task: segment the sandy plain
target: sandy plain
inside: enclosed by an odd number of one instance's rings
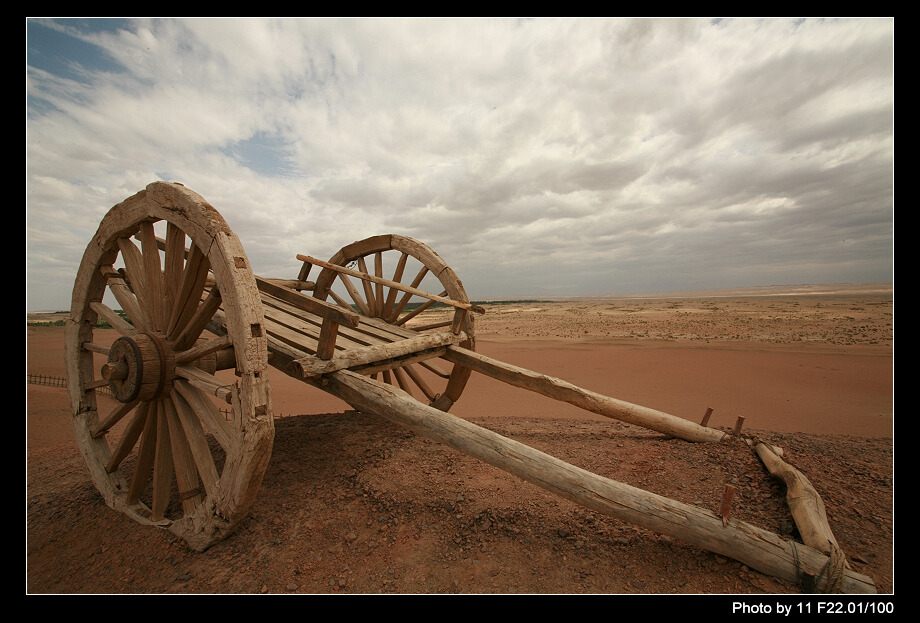
[[[27,591],[32,593],[215,592],[584,593],[679,593],[796,592],[799,588],[732,565],[703,551],[673,553],[674,543],[608,526],[570,551],[564,549],[578,529],[602,525],[570,505],[561,505],[505,474],[454,453],[444,463],[429,464],[433,443],[365,419],[338,399],[271,370],[274,411],[279,420],[275,451],[252,520],[236,535],[196,558],[170,535],[140,526],[106,508],[92,487],[74,442],[65,390],[27,385]],[[841,533],[879,530],[847,543],[884,593],[893,591],[893,292],[887,285],[788,288],[608,299],[494,302],[477,321],[477,350],[500,360],[549,374],[607,395],[697,421],[712,407],[710,426],[731,429],[741,416],[747,429],[819,450],[825,461],[804,461],[813,471],[807,475],[823,487],[865,484],[840,482],[841,469],[824,463],[835,453],[873,453],[872,481],[883,485],[862,495],[872,500],[853,515],[861,528],[840,522]],[[494,429],[555,439],[561,446],[546,451],[590,461],[596,449],[583,448],[583,432],[605,439],[624,429],[633,459],[662,442],[660,438],[475,374],[451,413]],[[309,452],[322,454],[330,442],[313,438],[314,425],[324,429],[336,422],[364,448],[339,452],[336,464],[363,493],[344,496],[287,464],[305,449],[278,442],[283,430],[295,438],[312,439]],[[27,373],[63,376],[63,328],[27,328]],[[291,480],[301,496],[328,502],[306,519],[282,502],[270,502]],[[245,580],[235,574],[214,579],[214,566],[241,557],[269,556],[272,562],[233,562],[233,568],[251,572]],[[665,472],[642,477],[650,488],[696,475]],[[478,518],[477,538],[449,523],[471,513]],[[632,569],[630,581],[599,578],[619,564]],[[425,468],[410,475],[397,466],[400,451]],[[526,511],[507,532],[494,533],[503,518],[508,526],[523,507],[539,516],[531,521]],[[416,488],[414,505],[385,486],[398,480],[402,492]],[[605,538],[632,545],[599,556]],[[781,510],[751,509],[754,517],[776,522]],[[411,556],[397,547],[409,534],[416,544]],[[475,488],[455,494],[454,476]],[[693,576],[674,585],[674,570]],[[147,552],[148,563],[138,563],[137,552]],[[548,522],[554,526],[549,537],[540,526]],[[444,514],[444,489],[452,511]],[[481,518],[488,515],[489,530],[482,531]],[[390,518],[380,528],[380,513]]]

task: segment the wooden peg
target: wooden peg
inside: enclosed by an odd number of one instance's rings
[[[734,436],[739,436],[745,419],[743,416],[738,416],[733,433]]]
[[[713,412],[713,408],[707,408],[706,412],[701,422],[701,426],[707,426],[710,418]]]
[[[719,511],[719,515],[722,517],[723,527],[728,525],[729,517],[731,513],[732,506],[736,491],[737,490],[735,486],[726,484],[724,486],[722,499]]]

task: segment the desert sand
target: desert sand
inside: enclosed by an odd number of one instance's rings
[[[495,303],[477,321],[477,350],[500,360],[549,374],[600,393],[700,422],[707,408],[714,409],[709,426],[731,429],[742,416],[745,428],[776,435],[778,439],[866,440],[866,447],[881,448],[882,473],[872,475],[889,484],[873,494],[875,506],[891,510],[893,464],[885,465],[893,443],[893,297],[889,286],[842,290],[825,288],[778,292],[706,293],[689,296]],[[444,553],[437,563],[407,559],[392,551],[383,567],[365,578],[352,559],[347,565],[335,560],[367,538],[338,525],[398,503],[369,493],[369,482],[401,481],[406,487],[442,480],[444,465],[430,465],[407,482],[402,469],[379,480],[361,470],[384,465],[409,437],[386,426],[366,438],[367,449],[358,456],[382,452],[380,459],[339,465],[353,477],[365,478],[365,501],[371,495],[371,509],[351,510],[334,493],[326,521],[316,516],[304,523],[297,513],[272,508],[265,498],[239,539],[267,537],[263,529],[294,521],[298,530],[327,532],[330,522],[346,534],[331,550],[294,565],[299,571],[262,573],[244,583],[238,578],[213,581],[178,571],[166,581],[134,577],[128,547],[161,548],[173,568],[177,555],[203,574],[208,556],[240,555],[232,538],[199,557],[176,553],[182,549],[168,533],[154,532],[154,543],[146,529],[106,508],[83,472],[70,423],[66,392],[58,388],[27,386],[28,592],[404,592],[794,592],[798,588],[744,569],[732,571],[733,580],[718,586],[712,578],[670,586],[667,573],[638,583],[575,581],[550,573],[528,579],[501,565],[556,564],[527,537],[527,543],[485,540],[474,551],[483,566],[498,564],[498,571],[456,579],[455,561],[469,559],[458,540],[460,555]],[[451,413],[491,428],[547,433],[562,426],[559,439],[565,449],[572,445],[571,430],[589,430],[606,438],[622,428],[603,418],[475,374]],[[338,399],[273,370],[270,376],[279,435],[292,426],[330,426],[338,418],[349,431],[356,413]],[[27,329],[27,373],[63,376],[63,327]],[[856,554],[865,564],[885,569],[877,581],[884,592],[893,589],[891,518],[881,517],[882,535],[868,539],[872,553]],[[448,480],[470,478],[510,487],[520,496],[514,477],[470,465],[471,459],[457,456],[450,463]],[[407,525],[417,540],[432,539],[421,509],[402,511],[398,535]],[[125,545],[93,532],[114,521],[119,535],[138,535],[140,545]],[[285,473],[286,442],[277,444],[265,485],[272,490],[272,474]],[[99,562],[86,577],[68,576],[57,570],[82,565],[80,551]],[[529,494],[543,516],[555,517],[556,505],[542,492]],[[618,553],[640,567],[670,556],[657,552],[636,561],[637,551]],[[56,504],[73,512],[76,502],[85,507],[53,530]],[[74,529],[103,542],[61,550],[62,542],[76,543]],[[384,538],[382,550],[371,544],[364,558],[367,569],[377,568],[368,561],[400,541]],[[325,485],[295,477],[304,495],[319,495]],[[418,461],[434,452],[424,439],[411,450]],[[532,560],[513,563],[509,558],[516,547]],[[406,566],[429,565],[429,572],[410,576]],[[558,513],[583,518],[583,512],[564,505]],[[492,513],[498,501],[476,489]],[[626,540],[616,527],[601,532]],[[818,474],[807,474],[826,487],[829,481]],[[520,531],[539,530],[522,520]],[[416,495],[442,493],[426,487]],[[721,559],[711,575],[718,578]],[[630,444],[647,434],[633,434]]]

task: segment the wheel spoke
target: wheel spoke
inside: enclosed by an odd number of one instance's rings
[[[367,310],[364,315],[371,316],[375,316],[377,312],[377,303],[374,294],[372,284],[367,280],[361,279],[365,294],[365,298],[367,305]],[[364,256],[358,258],[358,269],[367,275],[368,271]]]
[[[158,400],[155,407],[157,431],[156,440],[156,448],[153,475],[152,510],[152,520],[158,521],[164,518],[169,499],[174,470],[169,427],[162,400]]]
[[[232,447],[233,434],[228,423],[220,413],[216,406],[202,391],[191,385],[188,381],[177,379],[175,383],[176,388],[192,409],[204,426],[215,438],[220,446],[226,450]]]
[[[148,484],[156,456],[157,420],[154,406],[149,406],[147,412],[135,467],[130,483],[127,498],[128,503],[133,504],[139,501]]]
[[[366,316],[371,316],[370,311],[367,305],[361,297],[356,288],[347,275],[339,273],[339,277],[345,286],[352,299],[361,312]]]
[[[214,492],[219,476],[204,430],[193,409],[181,394],[174,389],[171,395],[179,419],[181,423],[183,432],[204,487],[207,494]]]
[[[165,306],[163,280],[160,258],[160,254],[152,222],[147,221],[141,224],[140,233],[144,266],[145,282],[147,286],[151,317],[155,331],[165,331]]]
[[[125,267],[126,281],[137,300],[139,313],[144,317],[144,323],[149,328],[153,327],[150,311],[152,308],[151,293],[146,282],[144,260],[140,250],[129,238],[118,238],[118,244]]]
[[[102,422],[97,423],[90,431],[93,438],[97,438],[108,433],[109,430],[129,413],[138,405],[138,401],[124,404],[119,403]]]
[[[383,317],[384,303],[383,284],[379,283],[376,283],[375,300],[376,304],[375,311],[375,316],[379,317]],[[382,253],[378,250],[375,254],[375,276],[382,278],[383,276],[383,266]]]
[[[232,344],[229,336],[222,336],[204,342],[190,349],[181,351],[177,350],[175,359],[177,364],[187,363],[228,347],[233,345]]]
[[[335,300],[338,305],[350,311],[354,311],[353,310],[352,306],[334,291],[333,290],[329,290],[328,294]]]
[[[411,387],[409,380],[407,376],[402,368],[394,368],[393,373],[400,388],[407,393],[411,395],[412,394]]]
[[[219,292],[215,286],[209,292],[207,296],[184,327],[178,325],[169,337],[176,340],[175,348],[180,351],[188,348],[195,343],[219,309],[222,300]]]
[[[412,294],[407,292],[403,296],[386,321],[393,323],[399,316],[412,297]],[[410,286],[416,289],[429,271],[428,267],[423,265]]]
[[[89,306],[92,310],[100,316],[123,336],[129,336],[137,334],[139,327],[133,326],[126,321],[113,310],[103,303],[96,302],[92,302]]]
[[[118,469],[121,463],[130,453],[134,447],[146,426],[149,407],[149,403],[144,402],[138,406],[132,419],[121,438],[119,440],[107,464],[106,469],[107,473],[112,473]]]
[[[201,501],[201,490],[195,461],[189,444],[180,421],[174,402],[171,398],[167,398],[162,401],[165,418],[168,424],[171,449],[173,456],[176,480],[183,512],[190,513]]]
[[[409,320],[430,308],[436,301],[429,299],[394,322],[397,325],[404,325]],[[445,296],[448,292],[444,291],[439,296]]]
[[[173,307],[166,333],[172,335],[186,326],[198,308],[208,275],[209,265],[207,258],[196,245],[192,245],[186,265],[179,293]]]
[[[172,222],[167,225],[166,241],[164,255],[164,279],[166,291],[165,299],[168,310],[172,310],[175,306],[179,296],[186,253],[185,243],[186,237],[185,233]]]
[[[420,365],[433,373],[438,376],[445,379],[450,379],[451,373],[438,366],[430,361],[420,361]]]
[[[147,315],[139,305],[135,296],[123,279],[120,274],[111,267],[105,267],[101,270],[106,277],[109,289],[121,307],[138,331],[149,331],[150,321]]]
[[[392,314],[399,291],[398,289],[390,287],[388,292],[381,316],[383,318],[389,320]],[[393,276],[391,280],[400,284],[402,279],[407,260],[409,256],[407,252],[402,252]]]
[[[428,384],[415,368],[411,365],[407,365],[402,368],[406,374],[418,387],[429,401],[434,399],[438,395]]]

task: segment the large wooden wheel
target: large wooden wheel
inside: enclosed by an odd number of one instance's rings
[[[241,244],[219,214],[202,197],[180,185],[157,182],[112,208],[104,217],[83,258],[75,283],[66,340],[68,386],[77,440],[94,481],[108,505],[141,522],[166,527],[200,551],[230,534],[252,504],[270,457],[274,433],[261,302],[254,277]],[[98,320],[103,320],[117,331],[113,343],[110,332],[97,331]],[[101,389],[115,398],[96,396]]]
[[[392,234],[367,238],[344,247],[330,259],[329,263],[348,267],[453,300],[468,303],[469,299],[459,278],[440,256],[425,244],[408,237]],[[357,283],[346,275],[325,267],[316,279],[315,296],[323,300],[330,297],[341,306],[372,318],[378,318],[391,325],[410,328],[420,332],[441,331],[452,325],[455,309],[445,307],[445,319],[428,322],[420,320],[421,314],[436,305],[433,300],[415,297],[396,288],[363,280]],[[384,382],[394,385],[437,408],[447,411],[460,396],[470,376],[470,369],[441,360],[411,363],[380,373]],[[468,338],[459,345],[470,350],[475,350],[473,313],[460,312],[464,316],[459,326]],[[332,288],[338,278],[347,294],[338,295]]]

